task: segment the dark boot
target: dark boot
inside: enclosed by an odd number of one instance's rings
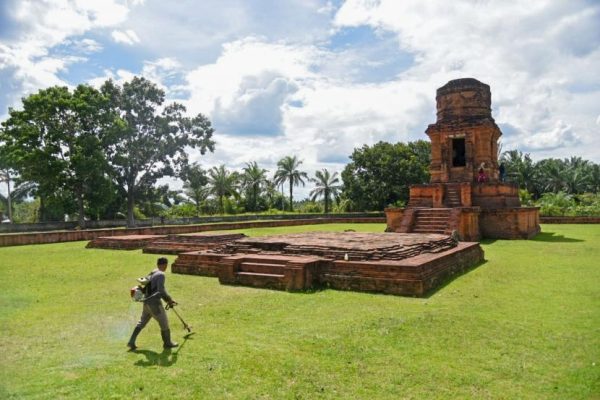
[[[163,347],[166,348],[174,348],[178,346],[178,343],[173,342],[171,341],[171,337],[170,330],[163,330],[165,331],[161,331],[161,334],[163,342]]]
[[[135,343],[136,339],[140,332],[141,332],[142,328],[138,327],[136,327],[133,332],[131,336],[127,345],[130,349],[131,350],[135,350],[137,347]]]

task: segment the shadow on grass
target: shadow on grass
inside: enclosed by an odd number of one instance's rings
[[[553,232],[541,232],[531,239],[529,239],[533,241],[550,242],[571,243],[580,242],[584,242],[584,240],[571,238],[566,237],[562,235],[557,235]]]
[[[183,342],[179,345],[175,351],[171,349],[165,349],[160,353],[150,350],[142,350],[138,348],[132,352],[136,354],[142,354],[147,358],[144,360],[139,360],[134,363],[135,366],[142,367],[158,366],[165,367],[169,367],[177,363],[178,358],[178,354],[193,334],[193,332],[184,336]]]
[[[468,273],[472,271],[485,265],[488,261],[484,259],[480,262],[474,265],[453,273],[443,278],[443,282],[438,286],[431,289],[420,298],[426,298],[426,299],[430,298],[437,293],[441,291],[445,288],[451,283],[455,280]]]
[[[492,239],[486,238],[481,240],[480,243],[486,245],[492,244],[499,240],[509,241],[514,240],[526,240],[546,242],[574,243],[577,242],[584,242],[584,240],[566,237],[562,235],[557,235],[553,232],[548,232],[544,231],[539,233],[534,237],[530,239]]]

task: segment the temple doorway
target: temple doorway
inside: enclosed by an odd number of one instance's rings
[[[465,148],[465,138],[453,138],[452,141],[452,167],[463,167],[466,165]]]

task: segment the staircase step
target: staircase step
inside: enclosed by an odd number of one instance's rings
[[[243,266],[253,267],[254,266],[265,266],[279,268],[286,266],[282,263],[278,263],[258,262],[249,262],[245,261],[240,264]]]
[[[445,233],[445,229],[430,229],[416,228],[412,231],[415,233],[436,233],[441,234]]]
[[[286,284],[284,275],[278,274],[257,273],[243,272],[238,272],[235,276],[235,282],[240,285],[247,286],[263,288],[267,288],[281,290],[286,290]]]
[[[245,272],[238,272],[235,274],[242,276],[253,276],[257,277],[274,278],[282,278],[285,276],[282,274],[273,274],[265,273]]]
[[[240,272],[257,273],[264,273],[268,274],[279,273],[286,267],[281,264],[245,262],[242,262],[238,267]]]
[[[450,211],[448,208],[448,211],[440,212],[419,212],[418,211],[417,216],[434,217],[446,217],[450,215]]]
[[[415,227],[422,226],[429,227],[446,226],[449,224],[447,222],[433,223],[420,223],[419,225],[418,221],[416,224],[415,222]]]

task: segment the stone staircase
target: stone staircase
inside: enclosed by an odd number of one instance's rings
[[[259,254],[238,254],[225,257],[221,261],[222,267],[218,270],[219,281],[223,284],[231,284],[281,290],[305,290],[314,286],[313,278],[323,259],[315,257]]]
[[[450,223],[450,219],[452,210],[449,208],[420,208],[415,210],[415,216],[411,231],[413,233],[432,233],[443,234],[451,230]]]
[[[460,186],[454,185],[446,185],[445,190],[446,191],[444,200],[444,204],[446,207],[453,208],[461,207],[462,205],[461,201]]]
[[[236,283],[245,286],[261,287],[281,290],[285,290],[286,286],[285,277],[285,260],[262,260],[256,259],[251,261],[244,261],[239,264],[236,273]]]

